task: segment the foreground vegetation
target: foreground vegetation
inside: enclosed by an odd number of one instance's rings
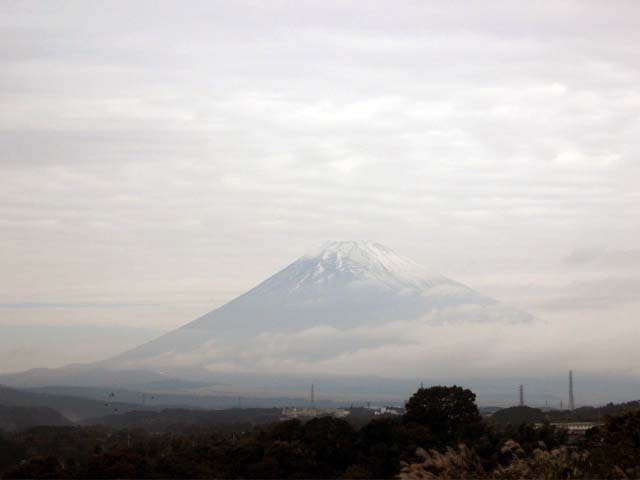
[[[358,427],[344,420],[325,417],[307,421],[289,420],[260,426],[234,425],[179,428],[153,433],[144,430],[116,429],[105,427],[40,427],[0,436],[0,477],[5,478],[359,478],[487,478],[500,479],[525,478],[640,478],[640,410],[630,410],[607,418],[603,427],[591,429],[578,443],[569,445],[566,432],[547,425],[537,428],[530,424],[504,425],[483,421],[475,404],[475,395],[470,391],[456,386],[419,389],[407,404],[406,414],[402,417],[376,419]]]

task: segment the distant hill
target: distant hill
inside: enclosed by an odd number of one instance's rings
[[[547,421],[551,423],[578,422],[602,422],[607,415],[615,415],[625,411],[640,409],[640,400],[616,404],[612,403],[599,407],[585,406],[577,408],[573,410],[552,410],[544,412],[539,409],[526,406],[511,407],[502,409],[496,412],[490,417],[492,421],[501,424],[505,424],[518,425],[522,423],[541,423]]]
[[[144,385],[170,381],[174,377],[168,377],[156,372],[145,370],[126,369],[117,371],[88,364],[73,364],[58,368],[35,368],[23,372],[0,374],[0,384],[6,385],[16,388],[25,388],[52,385],[87,386],[126,385]]]
[[[108,398],[102,401],[72,396],[51,395],[47,394],[24,391],[0,385],[0,405],[12,407],[42,407],[49,408],[54,410],[68,419],[74,422],[89,418],[130,411],[144,409],[142,405],[129,404],[114,401]]]
[[[195,428],[232,426],[245,423],[247,427],[275,422],[281,418],[281,409],[273,408],[259,408],[254,409],[199,410],[177,409],[169,409],[158,412],[144,411],[134,411],[118,415],[110,415],[102,417],[89,419],[81,422],[85,425],[96,425],[114,428],[129,428],[142,429],[153,432],[161,432]]]
[[[28,407],[8,406],[0,405],[0,430],[9,431],[21,430],[37,426],[66,426],[74,424],[58,412],[50,408],[44,407]]]
[[[518,425],[522,423],[539,423],[544,422],[547,417],[540,409],[526,406],[517,406],[502,409],[497,411],[491,416],[491,420],[496,423],[504,425],[510,424],[513,425]]]
[[[244,408],[273,408],[291,406],[308,406],[309,399],[298,397],[265,397],[249,396],[178,393],[172,393],[161,390],[162,384],[155,390],[157,384],[151,384],[144,390],[137,390],[115,387],[50,386],[29,388],[22,390],[25,391],[53,395],[78,397],[96,400],[102,400],[109,397],[110,393],[114,394],[114,400],[123,403],[139,405],[138,410],[159,410],[171,408],[219,409],[236,408],[240,402]],[[318,399],[315,404],[320,407],[343,407],[345,402],[332,401],[327,399]],[[191,385],[186,381],[184,385]]]
[[[485,416],[494,414],[498,411],[503,409],[505,407],[491,406],[478,406],[480,414]]]

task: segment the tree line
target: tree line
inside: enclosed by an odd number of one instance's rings
[[[0,478],[405,478],[635,478],[640,477],[640,410],[632,409],[606,418],[604,426],[590,430],[578,443],[568,444],[567,432],[547,424],[539,428],[531,424],[501,425],[485,421],[479,414],[473,392],[458,386],[436,386],[418,390],[406,404],[406,413],[400,417],[377,418],[360,426],[341,419],[322,417],[301,421],[296,419],[256,426],[240,425],[217,428],[212,426],[183,428],[155,433],[139,429],[116,429],[105,427],[38,427],[22,432],[6,433],[0,436]]]

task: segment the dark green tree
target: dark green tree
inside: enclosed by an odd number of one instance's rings
[[[317,464],[316,477],[333,478],[341,475],[352,462],[354,453],[355,441],[355,433],[349,423],[344,420],[330,417],[320,417],[308,421],[304,426],[304,442],[311,459]]]
[[[422,425],[427,427],[441,444],[448,445],[459,441],[468,442],[478,437],[483,431],[482,421],[475,400],[477,396],[470,390],[455,385],[453,386],[435,386],[428,388],[420,388],[409,400],[406,404],[406,412],[404,416],[405,423]]]
[[[640,478],[640,410],[632,410],[624,413],[607,418],[604,427],[598,431],[591,434],[591,438],[598,436],[601,444],[592,449],[594,463],[600,463],[609,467],[604,469],[606,475],[619,476],[623,471],[626,478]]]

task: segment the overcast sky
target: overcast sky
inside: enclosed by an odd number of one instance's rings
[[[640,3],[631,1],[465,2],[248,1],[204,2],[35,2],[3,0],[0,13],[0,327],[32,325],[97,326],[117,352],[123,335],[108,336],[105,327],[125,326],[150,336],[187,322],[243,292],[329,238],[375,240],[432,269],[548,321],[570,338],[574,333],[567,325],[585,325],[591,342],[606,335],[637,340],[640,309]],[[33,360],[28,342],[37,338],[31,330],[22,340],[24,365]],[[77,360],[90,359],[92,352],[82,351]]]

